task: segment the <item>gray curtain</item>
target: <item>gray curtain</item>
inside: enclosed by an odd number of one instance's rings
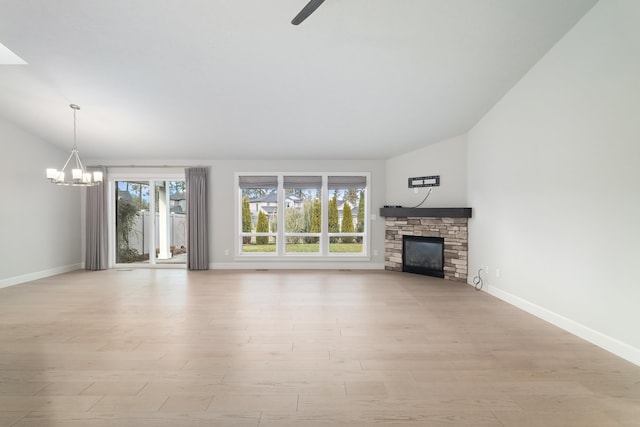
[[[106,195],[107,179],[106,170],[103,168],[95,170],[102,170],[103,174],[103,183],[96,186],[86,188],[86,228],[85,269],[90,270],[103,270],[107,268],[107,238]]]
[[[208,168],[204,167],[185,168],[187,203],[187,268],[190,270],[207,270],[209,263],[208,232],[208,201],[207,190]]]

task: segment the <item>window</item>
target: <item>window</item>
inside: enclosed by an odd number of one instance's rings
[[[331,199],[328,204],[329,226],[329,253],[363,253],[363,236],[365,228],[365,200],[366,176],[328,176],[328,188]]]
[[[299,253],[321,253],[320,246],[322,227],[322,176],[283,176],[285,214],[284,219],[285,228],[284,235],[286,243],[284,252],[288,254]]]
[[[316,173],[307,175],[299,174],[253,175],[240,173],[237,178],[239,201],[238,229],[239,255],[262,255],[288,257],[366,256],[368,252],[367,204],[366,198],[368,174],[338,174]]]
[[[275,253],[277,248],[278,188],[278,176],[240,176],[239,184],[241,199],[241,212],[242,218],[240,231],[241,243],[241,253]]]

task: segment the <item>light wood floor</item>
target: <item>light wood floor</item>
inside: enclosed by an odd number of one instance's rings
[[[435,426],[640,426],[640,368],[629,363],[467,285],[404,273],[344,271],[198,271],[141,269],[128,271],[74,272],[0,290],[0,426],[307,426],[326,425],[369,426],[377,424]]]

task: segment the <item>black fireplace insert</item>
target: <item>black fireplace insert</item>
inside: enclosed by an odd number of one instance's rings
[[[435,277],[444,278],[444,238],[435,237],[411,236],[403,235],[403,249],[402,256],[403,272],[415,273]]]

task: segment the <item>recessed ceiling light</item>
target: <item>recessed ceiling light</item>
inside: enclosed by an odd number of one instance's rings
[[[1,43],[0,44],[0,65],[26,65],[27,63]]]

